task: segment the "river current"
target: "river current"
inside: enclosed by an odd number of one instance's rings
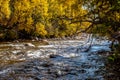
[[[20,42],[8,42],[0,43],[0,80],[105,80],[105,76],[108,74],[106,69],[105,67],[107,52],[111,51],[110,50],[109,45],[110,47],[111,42],[107,40],[101,40],[93,39],[93,42],[88,42],[81,40],[60,40],[48,41],[49,44],[47,45],[40,44],[42,43],[38,41]]]

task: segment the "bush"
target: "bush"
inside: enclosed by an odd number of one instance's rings
[[[7,40],[11,40],[18,39],[18,32],[14,30],[8,30],[5,32],[5,36],[4,39]]]

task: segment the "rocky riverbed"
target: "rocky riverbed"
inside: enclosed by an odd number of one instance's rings
[[[18,42],[5,42],[0,44],[0,80],[106,80],[106,76],[109,75],[110,75],[105,66],[107,54],[108,56],[110,51],[109,44],[110,46],[111,42],[106,40],[93,40],[93,42],[88,42],[81,40],[60,40],[58,41],[48,41],[49,44],[45,45],[38,41]],[[100,54],[102,53],[100,52],[106,52],[104,53]]]

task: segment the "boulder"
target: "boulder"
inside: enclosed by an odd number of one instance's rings
[[[40,41],[46,44],[49,44],[48,40],[44,39],[45,40],[42,40]]]
[[[30,47],[34,47],[36,46],[31,43],[26,43],[23,45]]]

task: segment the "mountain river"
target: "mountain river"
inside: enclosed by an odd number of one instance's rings
[[[33,41],[13,42],[1,42],[0,45],[0,80],[106,80],[105,77],[108,73],[108,72],[105,67],[106,59],[107,55],[109,55],[109,53],[106,53],[110,51],[109,45],[110,47],[111,42],[107,40],[101,40],[93,39],[93,42],[87,42],[84,40],[53,40],[55,41],[49,40],[48,43],[50,44],[45,45],[40,43],[42,42],[38,41]]]

